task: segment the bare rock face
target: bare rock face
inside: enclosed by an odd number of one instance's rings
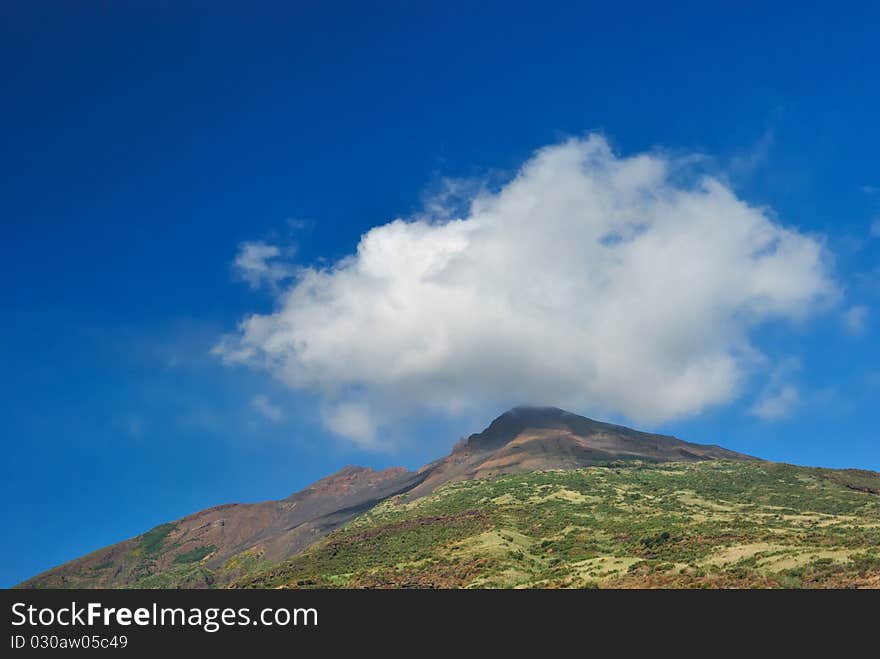
[[[670,436],[651,434],[593,420],[551,407],[517,407],[499,416],[484,431],[472,435],[448,455],[413,472],[401,467],[376,471],[369,468],[349,466],[280,501],[217,506],[157,527],[142,535],[95,552],[51,570],[23,583],[21,587],[200,587],[223,586],[251,570],[279,563],[385,500],[397,496],[415,498],[429,494],[445,483],[539,470],[573,469],[619,460],[638,460],[650,462],[689,462],[718,459],[747,461],[753,458],[715,446],[688,443]]]

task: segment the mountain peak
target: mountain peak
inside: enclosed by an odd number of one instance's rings
[[[552,406],[522,405],[517,405],[503,413],[498,418],[509,416],[521,417],[524,416],[555,416],[559,417],[570,416],[575,416],[574,414],[565,410]]]
[[[478,453],[513,450],[520,454],[527,450],[538,451],[548,458],[560,452],[569,456],[572,451],[583,455],[578,459],[589,462],[605,459],[639,459],[651,461],[682,460],[686,461],[721,458],[740,459],[747,457],[715,446],[706,446],[682,441],[674,437],[650,433],[592,419],[552,406],[519,405],[496,417],[484,430],[469,437],[465,447]],[[555,463],[557,455],[549,463]],[[541,447],[534,446],[536,441]]]
[[[522,405],[511,408],[496,418],[482,432],[471,435],[467,442],[468,446],[481,449],[496,448],[513,440],[526,429],[541,429],[548,430],[553,429],[574,431],[576,425],[581,430],[591,430],[594,425],[599,423],[592,420],[552,406],[543,406]]]
[[[519,405],[510,409],[495,419],[495,421],[506,418],[509,419],[515,419],[528,424],[537,424],[558,423],[577,418],[582,419],[587,418],[562,409],[551,406]]]
[[[751,458],[719,447],[689,443],[670,436],[649,433],[591,419],[554,407],[522,406],[512,408],[494,419],[483,431],[469,436],[464,444],[456,446],[450,455],[420,469],[425,479],[406,495],[413,498],[429,493],[444,483],[540,470],[575,469],[618,461],[667,462],[671,461],[692,462],[717,459],[742,460]]]

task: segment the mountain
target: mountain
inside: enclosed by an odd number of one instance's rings
[[[711,488],[711,477],[742,471],[742,489],[751,482],[748,478],[774,465],[715,446],[696,444],[588,419],[556,408],[517,407],[501,415],[485,429],[457,445],[449,455],[412,472],[399,467],[382,471],[350,466],[282,500],[251,504],[229,504],[202,511],[53,569],[23,583],[21,587],[221,587],[231,585],[384,585],[363,575],[350,582],[339,575],[351,573],[348,553],[358,553],[357,566],[383,560],[411,543],[409,535],[419,536],[412,549],[434,560],[461,531],[481,547],[480,533],[500,533],[498,519],[490,513],[507,492],[489,498],[498,486],[519,483],[518,478],[548,479],[525,501],[516,500],[525,520],[542,511],[548,500],[616,507],[619,497],[638,497],[643,503],[632,510],[642,517],[645,505],[658,499],[650,490],[638,490],[639,474],[687,474],[696,481],[688,486],[687,492]],[[805,471],[803,475],[840,495],[851,509],[860,498],[879,499],[880,481],[872,472],[825,471],[818,475]],[[627,487],[604,493],[600,487],[588,494],[559,484],[571,479],[593,479],[595,474],[605,474],[605,484],[612,474],[631,474]],[[489,488],[477,505],[463,505],[450,512],[443,507],[461,492],[480,493]],[[413,576],[415,585],[445,585],[447,577]],[[527,528],[516,530],[522,547],[535,540]],[[576,520],[596,512],[573,511],[568,526],[577,528]],[[447,585],[473,585],[486,577],[474,567],[475,581]],[[477,565],[496,565],[492,556],[478,556]],[[808,503],[812,495],[803,483],[799,501]],[[489,555],[501,546],[491,536]],[[686,507],[681,514],[707,515]],[[712,464],[725,465],[722,471],[712,471]],[[659,479],[671,485],[676,478]],[[382,563],[369,569],[381,572]],[[317,572],[312,560],[323,566]]]

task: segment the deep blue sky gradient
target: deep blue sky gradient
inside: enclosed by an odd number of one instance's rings
[[[214,503],[280,498],[347,463],[417,466],[444,453],[459,435],[480,429],[490,419],[428,420],[396,455],[363,454],[322,431],[309,396],[292,394],[258,373],[224,367],[207,350],[247,312],[270,309],[272,300],[233,280],[229,263],[243,240],[271,239],[296,245],[300,264],[350,254],[365,229],[414,212],[439,179],[514,170],[536,147],[598,129],[624,154],[655,148],[710,155],[747,201],[770,206],[782,222],[826,237],[845,296],[839,306],[800,327],[768,327],[757,339],[769,355],[799,359],[802,403],[792,417],[769,423],[745,414],[762,382],[729,406],[658,429],[795,464],[880,468],[876,412],[880,389],[880,239],[870,237],[871,220],[880,215],[880,41],[877,3],[630,3],[419,3],[16,2],[0,8],[3,128],[0,263],[4,280],[0,334],[0,439],[3,443],[0,586],[8,586],[56,564]],[[869,307],[866,331],[859,337],[843,332],[840,311],[854,304]],[[275,424],[257,415],[248,402],[260,393],[283,405],[284,419]]]

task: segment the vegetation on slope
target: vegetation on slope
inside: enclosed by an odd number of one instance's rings
[[[773,463],[712,461],[686,464],[617,463],[573,471],[542,471],[446,485],[430,496],[407,502],[402,496],[386,502],[285,563],[237,581],[237,587],[839,587],[880,587],[880,495],[880,474],[861,471],[813,469]]]

